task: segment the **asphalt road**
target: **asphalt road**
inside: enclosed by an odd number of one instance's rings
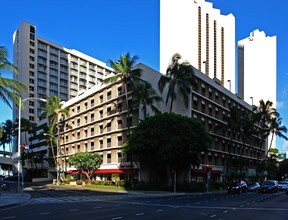
[[[0,211],[0,219],[41,220],[60,219],[78,220],[91,219],[108,219],[112,220],[123,219],[135,220],[162,219],[168,220],[173,219],[181,220],[190,219],[245,220],[253,219],[258,220],[283,220],[288,218],[288,197],[284,192],[280,192],[273,194],[250,193],[236,194],[220,193],[197,195],[190,194],[188,195],[163,196],[118,194],[114,193],[110,194],[93,192],[89,191],[70,191],[42,189],[37,190],[29,202],[21,206],[7,208]]]

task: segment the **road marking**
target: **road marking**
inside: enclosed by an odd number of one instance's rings
[[[78,209],[73,209],[69,210],[71,212],[75,212],[80,210]]]
[[[228,210],[226,210],[222,212],[224,213],[224,214],[228,212]]]
[[[40,215],[47,215],[52,214],[50,212],[46,212],[44,213],[40,213]]]
[[[164,210],[161,209],[159,209],[155,211],[159,212],[162,212]]]
[[[144,213],[137,213],[136,216],[140,216],[145,214]]]
[[[16,217],[14,216],[9,216],[5,217],[0,218],[2,219],[12,219]]]
[[[205,213],[200,213],[200,215],[207,216],[207,214]]]
[[[212,218],[216,217],[216,215],[211,215],[210,218]]]
[[[103,207],[101,207],[93,207],[93,209],[99,209]]]
[[[113,220],[122,219],[124,217],[115,217],[113,218],[111,219]]]

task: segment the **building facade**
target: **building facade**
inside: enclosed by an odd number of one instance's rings
[[[64,107],[69,108],[70,116],[63,121],[66,123],[65,129],[61,134],[60,148],[62,149],[63,157],[64,170],[69,173],[77,172],[74,168],[69,166],[66,162],[66,158],[70,155],[80,151],[97,152],[103,156],[103,163],[97,173],[98,177],[108,178],[113,173],[119,173],[123,175],[129,175],[129,171],[130,167],[128,158],[124,158],[121,152],[123,143],[127,140],[127,123],[130,123],[132,129],[136,127],[142,117],[140,109],[134,110],[127,121],[127,108],[125,101],[122,82],[118,82],[110,85],[95,87],[81,95],[72,99],[65,103]],[[229,130],[226,119],[230,112],[230,107],[235,106],[244,111],[251,111],[252,107],[238,97],[222,86],[220,81],[211,78],[194,68],[197,81],[198,88],[194,88],[190,96],[188,109],[185,107],[181,97],[175,100],[173,111],[180,114],[199,119],[207,129],[212,139],[212,142],[208,152],[202,152],[199,156],[201,165],[197,168],[191,168],[188,181],[204,181],[206,176],[206,171],[205,167],[208,163],[212,169],[211,174],[214,181],[218,182],[223,181],[227,174],[227,161],[229,157],[230,163],[229,175],[239,174],[239,167],[232,163],[241,157],[247,161],[240,170],[248,177],[255,176],[258,155],[263,160],[266,148],[261,148],[259,144],[255,141],[246,145],[239,134],[234,134]],[[154,89],[158,91],[157,82],[162,74],[141,63],[134,67],[142,70],[142,78],[151,83]],[[141,170],[141,164],[135,160],[134,167],[137,180],[146,180],[145,170]],[[156,103],[157,107],[163,112],[168,112],[168,107],[163,103]],[[131,104],[132,98],[130,93],[129,98]],[[162,95],[166,97],[165,90]],[[152,116],[152,111],[148,113]]]
[[[102,83],[103,77],[111,73],[112,69],[102,62],[94,58],[72,49],[68,49],[38,36],[37,35],[36,26],[27,22],[23,21],[13,35],[13,64],[17,67],[19,72],[18,76],[13,77],[27,87],[29,91],[22,94],[22,100],[26,98],[30,98],[25,104],[26,108],[22,109],[22,118],[28,119],[32,122],[39,123],[39,118],[43,112],[42,103],[33,97],[45,99],[49,96],[55,95],[64,101],[66,101],[80,94],[98,84]],[[14,121],[18,116],[18,108],[14,105],[13,116]],[[29,145],[32,143],[24,143]]]
[[[257,29],[250,33],[250,36],[242,40],[238,41],[238,94],[243,100],[252,105],[259,106],[259,102],[262,98],[265,102],[269,100],[273,102],[273,108],[276,108],[277,74],[277,40],[276,36],[266,36],[265,32]],[[276,140],[274,140],[272,146],[274,149],[276,146]],[[270,144],[271,135],[268,140]]]
[[[232,14],[226,15],[222,15],[219,9],[213,8],[213,4],[202,0],[160,0],[160,72],[164,74],[173,54],[179,53],[201,72],[203,72],[211,78],[216,78],[221,81],[221,85],[235,93],[235,19]]]

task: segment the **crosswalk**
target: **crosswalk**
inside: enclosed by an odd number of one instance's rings
[[[149,197],[148,195],[142,194],[126,194],[124,195],[111,195],[83,196],[71,196],[51,197],[47,197],[33,198],[27,203],[30,204],[37,204],[56,203],[60,203],[79,202],[100,201],[120,200],[126,199],[137,198],[142,198]]]

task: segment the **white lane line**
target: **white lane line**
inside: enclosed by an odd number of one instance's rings
[[[207,216],[207,214],[205,213],[200,213],[200,215]]]
[[[47,215],[52,214],[50,212],[46,212],[44,213],[40,213],[40,215]]]
[[[110,220],[113,220],[122,219],[124,217],[115,217]]]
[[[0,218],[2,219],[12,219],[17,217],[14,216],[9,216],[5,217]]]
[[[137,213],[136,216],[140,216],[145,214],[144,213]]]
[[[224,213],[224,214],[228,212],[228,210],[226,210],[222,212]]]
[[[159,209],[155,211],[159,212],[162,212],[164,210],[161,209]]]
[[[93,207],[93,209],[99,209],[103,207],[101,207]]]
[[[78,209],[73,209],[69,210],[71,212],[75,212],[80,210]]]
[[[216,217],[216,215],[211,215],[210,218],[212,218]]]

